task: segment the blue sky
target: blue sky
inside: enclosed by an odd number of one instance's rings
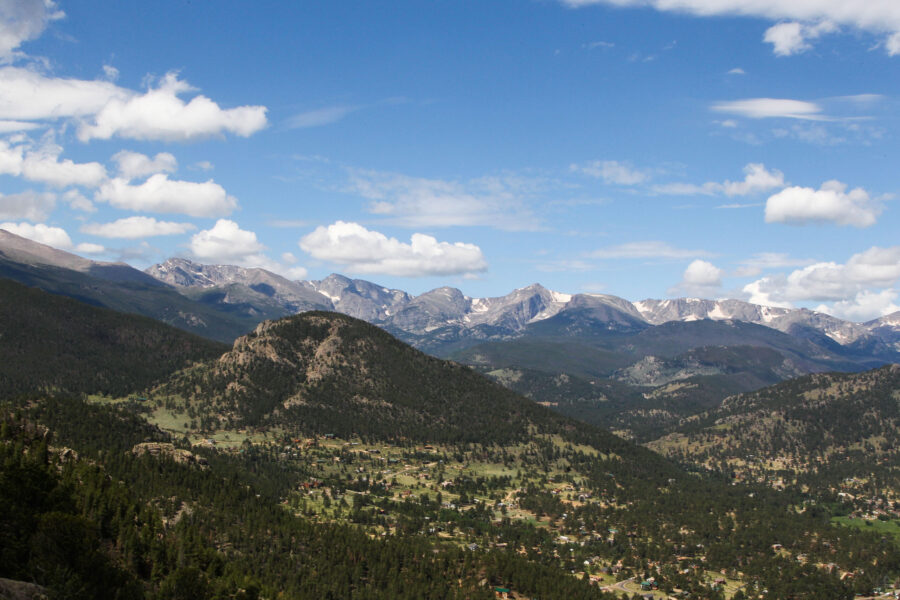
[[[494,296],[537,281],[558,291],[611,293],[633,300],[683,296],[734,297],[766,304],[817,308],[847,319],[863,320],[900,310],[900,220],[896,208],[900,90],[900,3],[856,0],[522,0],[406,2],[132,2],[0,0],[0,227],[99,260],[123,260],[142,268],[176,254],[203,262],[261,266],[293,278],[317,279],[335,271],[418,293],[450,284],[473,296]]]

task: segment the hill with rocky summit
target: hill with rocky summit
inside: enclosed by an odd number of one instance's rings
[[[179,372],[152,394],[183,399],[201,423],[212,429],[225,425],[275,425],[308,433],[330,433],[344,437],[355,435],[378,439],[507,444],[523,441],[538,433],[558,433],[568,437],[587,436],[613,452],[629,452],[627,444],[613,436],[568,419],[534,403],[460,365],[432,357],[410,347],[375,326],[339,313],[313,312],[264,323],[249,334],[238,339],[230,351],[215,359]]]

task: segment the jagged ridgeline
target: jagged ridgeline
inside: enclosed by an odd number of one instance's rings
[[[48,391],[122,396],[147,387],[195,361],[213,358],[226,350],[228,346],[193,335],[151,319],[87,305],[72,299],[55,295],[5,279],[0,279],[0,389],[6,394],[32,393],[38,391]]]
[[[239,425],[280,425],[308,432],[371,436],[376,438],[509,444],[521,441],[538,432],[594,437],[607,434],[555,414],[490,381],[467,367],[431,357],[414,349],[366,322],[335,313],[312,312],[261,324],[254,332],[237,340],[232,350],[217,359],[183,370],[153,392],[155,396],[183,398],[201,418],[227,420]],[[608,435],[607,445],[626,446]]]

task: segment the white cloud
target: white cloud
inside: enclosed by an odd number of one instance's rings
[[[560,0],[563,4],[574,8],[597,4],[604,4],[622,7],[638,7],[649,6],[661,11],[685,13],[703,17],[731,15],[782,21],[799,21],[812,28],[821,27],[823,22],[828,22],[830,26],[847,26],[879,35],[900,33],[900,4],[891,0],[794,0],[790,1],[778,0]],[[800,31],[799,35],[803,38],[803,42],[818,36]],[[789,44],[786,32],[778,34]],[[887,51],[891,53],[890,44]],[[894,39],[892,34],[888,39]]]
[[[7,66],[0,69],[0,118],[16,120],[53,120],[61,118],[82,117],[96,113],[113,99],[126,100],[132,93],[107,81],[96,81],[48,77],[30,69]]]
[[[23,145],[11,145],[5,140],[0,140],[0,174],[6,174],[16,176],[21,175],[22,167],[24,160],[24,153],[25,149]]]
[[[817,307],[817,311],[824,312],[843,319],[854,321],[867,321],[899,311],[900,307],[896,303],[898,292],[893,289],[886,289],[879,292],[873,292],[866,290],[859,292],[854,298],[833,303],[829,306],[824,304]]]
[[[335,106],[309,111],[295,115],[287,120],[286,125],[290,128],[304,128],[317,127],[331,124],[339,121],[348,115],[360,109],[362,107],[354,106]]]
[[[130,94],[127,98],[117,97],[110,98],[92,118],[83,121],[78,130],[78,137],[83,141],[94,139],[109,139],[114,136],[141,140],[190,141],[228,133],[246,137],[267,126],[266,108],[262,106],[243,106],[231,109],[224,109],[205,96],[196,95],[187,103],[178,96],[195,89],[184,81],[179,80],[176,73],[170,73],[162,78],[158,87],[152,88],[142,95]]]
[[[707,261],[696,259],[690,263],[684,272],[681,282],[668,290],[668,295],[684,295],[704,297],[710,297],[716,295],[721,287],[724,271]]]
[[[589,253],[588,257],[603,259],[650,259],[654,258],[673,259],[681,259],[699,257],[710,257],[711,253],[701,250],[692,250],[677,248],[665,242],[659,241],[641,241],[627,243],[600,249]]]
[[[241,229],[236,222],[220,218],[211,229],[200,231],[192,236],[189,246],[190,252],[195,259],[209,263],[236,265],[251,268],[260,268],[277,273],[289,279],[304,279],[308,273],[304,267],[295,265],[288,261],[276,262],[264,254],[265,246],[259,241],[255,232]]]
[[[854,255],[844,264],[832,262],[821,262],[809,265],[788,274],[765,277],[745,286],[742,291],[754,298],[754,302],[771,304],[804,301],[829,301],[846,302],[855,298],[861,293],[893,287],[900,279],[900,246],[885,247],[874,247]]]
[[[746,284],[742,289],[743,293],[747,301],[751,303],[766,306],[789,308],[793,308],[793,303],[785,300],[780,292],[780,288],[784,281],[783,277],[768,277]]]
[[[69,204],[72,209],[84,212],[95,212],[96,208],[92,202],[77,190],[68,190],[63,195],[63,199]]]
[[[30,221],[42,221],[46,219],[56,204],[56,198],[54,194],[48,193],[41,193],[30,191],[6,195],[0,194],[0,219],[22,219]]]
[[[769,28],[764,35],[764,41],[773,44],[773,52],[779,56],[788,56],[801,53],[811,49],[810,41],[815,40],[825,34],[837,31],[837,27],[829,21],[823,21],[813,25],[797,22],[787,22],[779,23]]]
[[[395,238],[389,238],[380,232],[368,230],[357,223],[338,221],[326,227],[321,226],[302,238],[299,243],[301,248],[315,258],[339,264],[356,273],[374,273],[405,277],[470,274],[487,270],[487,264],[480,248],[474,244],[440,242],[433,237],[419,233],[412,234],[410,244],[403,243]]]
[[[123,150],[112,156],[112,160],[116,163],[119,175],[125,179],[129,180],[159,173],[173,173],[177,168],[177,161],[171,153],[161,152],[152,158],[144,154]]]
[[[29,140],[22,135],[22,143],[11,145],[5,140],[0,140],[0,173],[23,177],[29,180],[48,184],[57,187],[76,185],[95,187],[106,179],[106,171],[104,166],[97,162],[85,163],[75,163],[69,159],[59,160],[62,150],[60,146],[48,142],[36,149],[32,148]]]
[[[0,120],[0,134],[31,130],[39,128],[40,124],[23,121],[9,120]]]
[[[107,252],[107,249],[103,246],[98,244],[92,243],[80,243],[73,249],[77,252],[87,254],[102,254]]]
[[[370,212],[389,217],[391,222],[405,227],[454,226],[489,226],[507,230],[528,230],[537,228],[537,220],[525,202],[543,183],[539,181],[515,177],[487,177],[461,182],[410,177],[404,175],[363,170],[351,170],[350,190],[372,201],[369,207]]]
[[[62,18],[65,14],[57,8],[55,2],[48,0],[0,0],[0,61],[8,61],[15,55],[15,51],[22,43],[37,38],[44,30],[48,22]]]
[[[777,170],[768,170],[762,163],[750,163],[744,167],[745,178],[740,181],[708,182],[700,185],[685,183],[674,183],[655,185],[652,189],[655,193],[670,195],[710,195],[723,194],[730,197],[751,195],[785,186],[783,173]]]
[[[119,70],[115,67],[111,65],[103,65],[102,69],[104,77],[109,81],[116,81],[120,74]]]
[[[746,71],[742,68],[738,67],[734,68],[733,68],[727,72],[727,74],[732,75],[745,75]]]
[[[657,194],[682,196],[703,195],[711,196],[717,194],[720,184],[714,182],[710,182],[700,185],[690,183],[678,182],[653,185],[651,189]]]
[[[73,245],[70,237],[64,229],[41,224],[5,222],[0,224],[0,228],[19,236],[47,245],[64,250],[71,249]]]
[[[649,177],[648,173],[634,168],[631,165],[617,161],[607,160],[602,161],[598,160],[578,165],[574,164],[570,166],[570,170],[574,172],[578,172],[589,176],[602,179],[606,183],[621,185],[636,185],[645,182]]]
[[[787,253],[764,252],[755,254],[751,257],[741,262],[739,267],[735,273],[736,276],[745,277],[755,276],[766,270],[790,267],[798,267],[807,266],[816,262],[810,259],[798,259],[790,257]]]
[[[236,222],[225,219],[219,219],[211,229],[201,231],[193,235],[190,242],[190,249],[193,256],[201,260],[245,266],[261,266],[260,263],[266,262],[262,255],[264,247],[258,240],[254,232],[240,229]]]
[[[816,103],[791,99],[763,98],[752,98],[733,101],[720,102],[712,105],[712,110],[754,119],[775,118],[785,118],[805,120],[830,120],[822,113],[823,109]]]
[[[188,167],[188,168],[193,170],[208,171],[213,170],[214,166],[212,162],[208,161],[199,161]]]
[[[59,155],[62,151],[61,146],[49,145],[40,149],[27,153],[22,164],[21,173],[23,177],[29,180],[45,183],[55,187],[66,187],[72,185],[91,187],[96,187],[106,180],[107,176],[105,167],[98,162],[82,163],[75,163],[69,159],[60,160]]]
[[[874,224],[882,211],[878,203],[872,200],[864,189],[858,187],[846,193],[847,185],[837,181],[829,181],[822,184],[819,190],[803,187],[789,187],[770,197],[766,203],[765,216],[766,222],[776,222],[792,224],[805,224],[811,222],[832,222],[839,225],[851,225],[857,227],[867,227]]]
[[[885,45],[887,52],[890,56],[895,56],[900,54],[900,32],[897,32],[888,37],[886,41],[885,40]]]
[[[120,219],[113,222],[100,224],[96,223],[85,224],[80,228],[81,232],[108,238],[137,239],[155,236],[173,235],[182,234],[197,228],[191,223],[182,223],[159,221],[152,217],[140,216],[133,216]]]
[[[117,208],[138,211],[181,214],[198,217],[216,217],[230,214],[237,206],[237,199],[228,195],[222,187],[211,180],[201,183],[173,180],[169,180],[166,174],[155,174],[139,185],[132,185],[124,178],[114,178],[103,184],[95,195],[95,200],[108,202]]]
[[[744,167],[745,179],[738,182],[734,182],[726,180],[722,185],[722,191],[728,196],[743,196],[766,191],[776,188],[783,187],[785,184],[783,174],[777,170],[768,171],[763,164],[757,163],[750,163]]]

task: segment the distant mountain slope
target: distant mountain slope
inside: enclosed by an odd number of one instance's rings
[[[684,418],[715,406],[729,395],[749,391],[808,373],[836,370],[858,371],[884,363],[823,337],[818,340],[794,336],[767,327],[738,321],[673,321],[651,327],[626,318],[613,322],[605,312],[594,313],[566,308],[554,317],[529,325],[523,337],[472,346],[451,355],[454,360],[471,365],[490,375],[500,369],[531,371],[530,377],[515,381],[494,377],[537,401],[554,402],[556,410],[591,423],[600,424],[639,441],[650,441],[675,427]],[[597,395],[604,384],[603,401],[560,402],[552,381],[563,376],[584,380]],[[619,382],[617,386],[607,386],[609,379]]]
[[[39,390],[122,395],[144,388],[197,361],[220,355],[226,349],[223,345],[190,334],[147,318],[89,306],[72,299],[54,295],[0,278],[0,388],[5,394],[32,393]]]
[[[719,407],[688,419],[673,433],[649,444],[653,449],[688,462],[695,462],[710,468],[731,470],[746,478],[763,477],[779,472],[789,482],[800,473],[801,479],[819,478],[821,485],[834,485],[847,476],[870,477],[870,482],[890,480],[890,485],[900,493],[900,364],[861,373],[819,373],[791,380],[753,392],[729,397]]]
[[[252,329],[262,319],[283,316],[287,312],[277,306],[261,311],[248,302],[225,304],[201,297],[196,301],[179,292],[173,287],[127,265],[116,263],[101,263],[88,260],[0,230],[0,278],[5,278],[55,294],[71,297],[86,303],[123,312],[143,315],[208,338],[228,342]]]
[[[163,263],[152,266],[144,272],[158,280],[180,288],[221,289],[238,299],[222,298],[226,302],[256,301],[262,303],[270,302],[274,306],[282,307],[287,315],[308,310],[332,309],[332,303],[314,290],[261,268],[246,268],[235,266],[204,265],[180,258],[171,258]],[[189,294],[193,297],[211,296],[211,294]]]

